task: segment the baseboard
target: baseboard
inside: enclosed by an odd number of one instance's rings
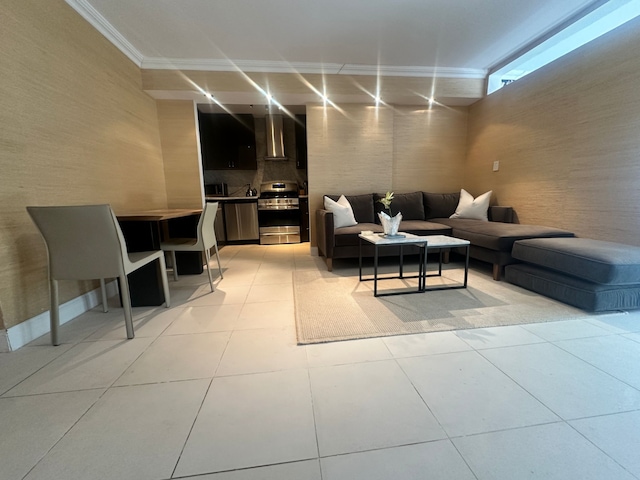
[[[313,256],[319,256],[319,252],[318,247],[310,247],[310,255]]]
[[[50,332],[50,312],[46,311],[6,330],[6,343],[7,351],[14,351],[18,349],[39,337]],[[59,310],[60,323],[61,325],[71,320],[102,303],[101,290],[98,288],[93,290],[60,305]],[[107,283],[107,296],[110,297],[118,293],[116,280]],[[0,351],[2,351],[3,344],[2,333],[0,331]]]

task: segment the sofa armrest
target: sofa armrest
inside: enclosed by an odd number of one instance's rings
[[[334,221],[333,212],[319,208],[316,212],[316,239],[319,253],[327,258],[333,258],[333,250],[335,245],[334,226]]]
[[[490,220],[494,222],[509,223],[513,223],[514,215],[513,208],[509,206],[490,206]]]

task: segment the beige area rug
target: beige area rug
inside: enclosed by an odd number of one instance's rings
[[[597,316],[520,288],[503,281],[496,282],[489,276],[470,270],[467,289],[433,291],[417,294],[380,297],[373,297],[373,281],[359,282],[357,273],[347,276],[325,271],[299,270],[294,272],[294,285],[297,337],[299,345],[384,336],[531,323],[565,320]],[[463,269],[443,270],[443,277],[429,277],[426,285],[453,284],[462,280]],[[417,287],[416,280],[386,280],[378,283],[379,292],[402,287]]]

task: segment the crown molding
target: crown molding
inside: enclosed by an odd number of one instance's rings
[[[231,71],[281,73],[320,74],[355,75],[380,76],[467,78],[486,78],[487,70],[479,69],[450,68],[411,66],[385,66],[329,63],[325,64],[306,62],[265,61],[245,60],[234,61],[227,59],[170,59],[157,57],[153,58],[146,57],[142,60],[141,68],[146,69],[213,71]]]
[[[346,75],[400,76],[403,77],[430,77],[484,79],[487,74],[487,70],[481,69],[457,68],[434,67],[424,66],[386,66],[345,64],[339,73]]]
[[[185,70],[214,71],[231,71],[254,72],[285,73],[304,73],[337,74],[343,66],[342,64],[324,64],[303,62],[240,60],[236,61],[228,59],[176,59],[157,57],[153,58],[149,57],[144,57],[140,68],[148,69]]]
[[[123,36],[91,5],[85,0],[65,0],[68,5],[72,8],[96,29],[133,62],[139,67],[141,67],[144,56]]]

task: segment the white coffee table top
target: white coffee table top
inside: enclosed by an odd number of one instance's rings
[[[391,237],[387,237],[379,233],[374,233],[369,235],[359,234],[359,238],[373,244],[380,245],[417,244],[425,243],[428,248],[442,248],[464,246],[469,245],[470,241],[442,235],[420,236],[403,232],[398,233],[405,236]]]

